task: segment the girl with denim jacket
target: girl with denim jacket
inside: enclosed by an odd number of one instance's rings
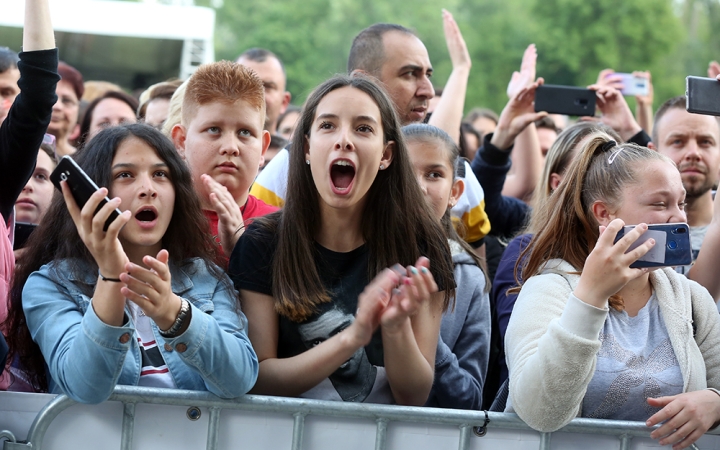
[[[170,142],[156,130],[146,125],[128,125],[102,130],[77,157],[77,162],[101,187],[82,208],[77,205],[67,183],[62,181],[63,198],[56,195],[44,221],[35,232],[12,283],[10,320],[11,350],[19,356],[29,379],[37,389],[66,394],[79,402],[98,403],[108,398],[117,384],[207,390],[225,399],[242,395],[254,385],[258,371],[257,357],[247,337],[246,319],[237,308],[237,295],[225,274],[215,264],[215,247],[204,231],[206,226],[188,170]],[[125,212],[112,219],[115,208]],[[105,204],[101,201],[108,195],[115,196]]]

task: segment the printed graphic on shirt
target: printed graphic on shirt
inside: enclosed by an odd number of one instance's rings
[[[279,357],[291,357],[310,349],[343,331],[353,323],[359,295],[368,283],[368,254],[366,245],[347,253],[338,253],[316,246],[318,252],[316,259],[321,280],[332,301],[318,306],[318,311],[304,322],[300,323],[292,322],[282,316],[280,320],[280,339],[278,351]],[[358,350],[329,377],[336,393],[316,389],[313,393],[319,398],[329,400],[340,398],[345,401],[358,402],[368,401],[369,397],[376,398],[385,388],[388,392],[386,403],[392,400],[387,383],[376,383],[379,367],[384,365],[381,336],[379,330],[374,335],[369,345]]]
[[[375,382],[377,372],[377,368],[370,363],[364,348],[360,348],[328,378],[343,401],[362,402],[369,396]],[[298,330],[307,349],[310,349],[329,339],[350,326],[355,318],[352,314],[344,312],[337,308],[333,308],[320,315],[313,320],[298,326]]]

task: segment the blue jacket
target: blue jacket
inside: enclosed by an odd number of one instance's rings
[[[67,259],[45,265],[29,277],[23,289],[23,306],[29,330],[43,353],[48,369],[49,391],[55,393],[65,393],[76,401],[84,403],[98,403],[107,399],[116,385],[138,385],[142,363],[139,345],[129,312],[126,307],[124,326],[118,327],[107,325],[98,318],[91,306],[91,297],[85,294],[94,292],[98,272],[89,269],[81,271],[81,276],[75,276]],[[196,259],[181,267],[171,264],[172,289],[175,294],[188,300],[191,305],[191,321],[185,332],[174,338],[164,339],[153,322],[152,327],[158,346],[178,389],[206,390],[220,397],[233,398],[243,395],[255,385],[259,367],[257,357],[247,336],[247,320],[238,307],[237,296],[229,279],[220,280],[210,273],[204,261]]]

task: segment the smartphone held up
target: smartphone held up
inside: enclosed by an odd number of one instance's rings
[[[96,183],[90,178],[70,156],[64,156],[49,177],[57,189],[61,190],[60,181],[66,181],[79,208],[82,208],[92,195],[95,192],[100,189]],[[111,214],[104,225],[103,230],[106,231],[110,225],[116,218],[122,214],[117,207]],[[110,199],[106,196],[95,211],[96,214]]]
[[[664,224],[649,224],[647,230],[628,248],[628,252],[638,247],[651,238],[655,240],[655,245],[644,255],[630,265],[631,268],[656,267],[670,267],[688,265],[692,263],[692,252],[689,226],[685,223],[666,223]],[[620,230],[615,239],[615,243],[627,233],[634,229],[636,225],[629,225]]]
[[[692,76],[686,76],[686,110],[691,113],[707,115],[720,116],[720,81],[714,78],[708,78]]]

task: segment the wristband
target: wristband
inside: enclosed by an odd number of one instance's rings
[[[167,330],[163,330],[158,328],[160,335],[165,338],[172,338],[177,336],[179,331],[182,327],[184,325],[185,319],[189,316],[190,306],[189,302],[186,300],[181,298],[181,306],[177,316],[174,323]]]
[[[118,278],[112,278],[106,277],[101,273],[99,269],[98,270],[98,274],[101,280],[103,281],[110,282],[121,283],[122,281]]]

